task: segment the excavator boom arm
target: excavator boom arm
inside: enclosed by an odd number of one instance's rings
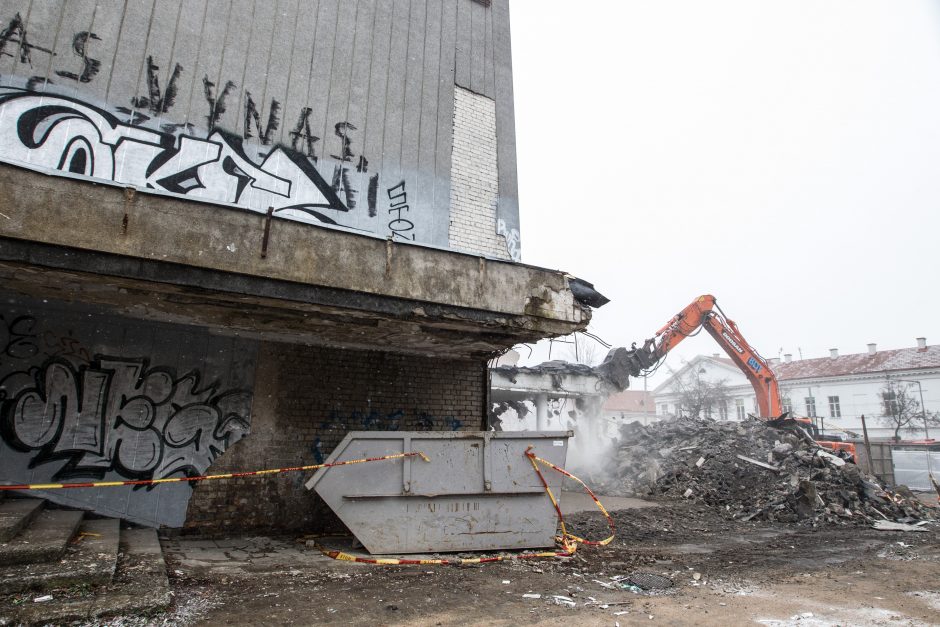
[[[657,363],[670,351],[683,340],[703,328],[711,335],[749,380],[756,394],[760,418],[775,419],[783,415],[777,379],[767,362],[746,342],[733,321],[725,317],[717,306],[715,296],[703,295],[696,299],[675,316],[644,344],[643,350],[648,351],[648,362]]]

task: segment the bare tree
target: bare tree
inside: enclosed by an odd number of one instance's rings
[[[729,395],[726,384],[728,380],[722,379],[713,381],[703,377],[704,372],[700,369],[692,367],[686,374],[674,378],[674,386],[678,393],[677,414],[697,419],[717,417],[725,418]]]
[[[574,363],[578,363],[590,366],[596,365],[602,360],[603,356],[598,343],[589,337],[572,335],[569,343],[567,352],[568,360]]]
[[[935,412],[924,412],[919,402],[907,383],[894,381],[888,381],[880,391],[882,407],[882,421],[895,429],[893,439],[900,440],[901,429],[916,432],[927,426],[940,427],[940,415]]]

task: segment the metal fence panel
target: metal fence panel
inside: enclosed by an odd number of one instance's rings
[[[929,491],[933,490],[929,475],[931,470],[936,478],[940,475],[940,451],[934,451],[929,453],[925,450],[902,450],[894,449],[892,452],[896,485],[905,485],[912,489]]]

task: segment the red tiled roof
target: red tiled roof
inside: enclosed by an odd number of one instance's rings
[[[810,359],[779,363],[772,368],[780,381],[784,380],[825,377],[927,368],[940,368],[940,345],[931,345],[924,349],[910,348],[878,351],[873,354],[865,353]]]
[[[627,390],[622,392],[610,395],[606,400],[603,406],[603,410],[616,411],[635,411],[639,412],[646,411],[653,412],[655,407],[653,397],[649,392]]]

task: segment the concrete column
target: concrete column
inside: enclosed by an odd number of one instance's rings
[[[548,425],[547,394],[538,394],[535,399],[536,411],[536,429],[540,431],[547,429]]]

